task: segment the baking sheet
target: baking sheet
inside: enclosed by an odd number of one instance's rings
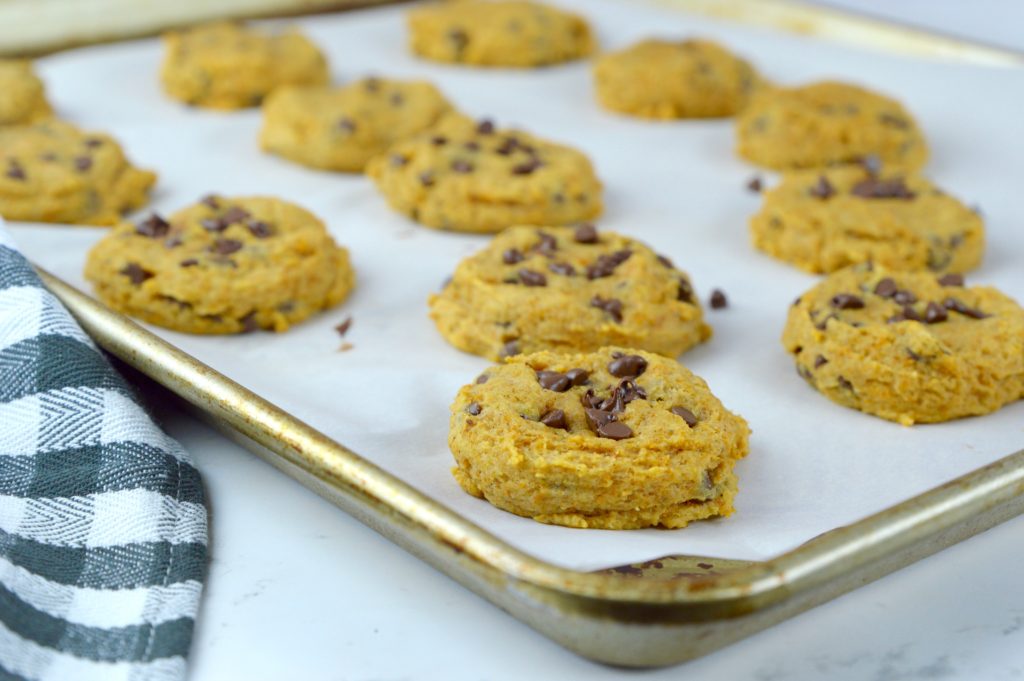
[[[755,169],[734,157],[731,121],[652,123],[603,112],[594,102],[587,62],[534,71],[476,70],[418,61],[405,51],[404,7],[391,7],[296,21],[327,51],[338,83],[370,74],[433,79],[463,111],[581,147],[590,155],[606,185],[606,212],[598,226],[640,237],[689,272],[703,300],[714,286],[729,293],[729,309],[706,312],[715,338],[680,358],[733,410],[745,416],[752,426],[751,455],[738,465],[740,487],[736,515],[679,530],[587,531],[545,526],[500,511],[462,492],[451,477],[447,444],[448,406],[458,389],[489,364],[446,345],[427,316],[426,300],[461,258],[485,246],[486,237],[441,233],[417,225],[390,211],[367,178],[313,171],[261,153],[256,144],[260,112],[222,113],[185,108],[161,95],[156,76],[162,49],[155,40],[89,48],[47,58],[39,64],[59,113],[75,123],[116,134],[136,162],[161,173],[151,207],[165,215],[211,191],[229,195],[270,194],[300,203],[322,217],[338,240],[351,249],[359,284],[346,303],[281,335],[266,333],[224,338],[195,337],[153,328],[164,337],[521,549],[561,565],[584,570],[672,554],[764,559],[1024,447],[1024,401],[984,417],[909,429],[835,405],[803,383],[779,341],[788,305],[817,279],[760,254],[749,246],[746,221],[761,199],[743,188]],[[932,176],[950,192],[983,209],[990,235],[986,261],[968,282],[992,284],[1024,301],[1024,236],[1020,227],[1019,163],[1024,156],[1024,70],[990,69],[892,57],[695,17],[655,4],[609,0],[568,0],[558,3],[589,15],[605,48],[619,48],[645,36],[709,35],[752,59],[769,78],[788,84],[831,76],[863,83],[899,96],[921,121],[933,146]],[[26,225],[12,230],[29,257],[85,291],[81,270],[87,248],[104,232],[97,229]],[[332,327],[350,314],[354,319],[345,353]]]

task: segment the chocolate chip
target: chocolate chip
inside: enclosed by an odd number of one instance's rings
[[[161,238],[167,235],[170,229],[170,224],[156,213],[154,213],[136,226],[136,233],[151,238]]]
[[[991,316],[976,308],[972,308],[968,306],[960,300],[952,297],[947,297],[942,304],[944,308],[974,319],[983,319]]]
[[[242,326],[242,333],[250,333],[259,330],[260,326],[256,318],[256,312],[253,311],[243,317],[239,320]]]
[[[837,309],[859,309],[864,308],[865,305],[863,299],[855,295],[845,293],[841,293],[832,297],[830,304]]]
[[[548,257],[553,257],[558,248],[557,239],[552,235],[542,231],[538,231],[537,235],[540,241],[531,249]]]
[[[11,160],[9,163],[8,168],[5,174],[9,178],[24,181],[26,178],[26,174],[23,167],[15,160]]]
[[[616,323],[621,323],[623,318],[622,316],[623,304],[620,300],[613,298],[606,299],[596,294],[591,300],[590,305],[607,313]]]
[[[185,268],[195,266],[199,264],[198,260],[194,258],[187,258],[189,259],[182,260],[179,264],[179,266]]]
[[[431,138],[431,143],[435,146],[443,146],[448,142],[447,138],[443,136],[438,135]]]
[[[351,327],[353,323],[353,319],[351,316],[347,316],[343,321],[334,327],[339,336],[344,337]]]
[[[460,159],[452,162],[451,167],[452,170],[458,173],[465,174],[470,173],[474,170],[474,166],[470,162]]]
[[[478,416],[482,411],[481,405],[475,402],[471,402],[464,410],[471,415]]]
[[[687,279],[680,279],[678,284],[677,295],[677,300],[683,302],[694,304],[694,293],[691,285]]]
[[[504,344],[500,353],[500,357],[511,357],[520,353],[520,349],[518,340],[510,340]]]
[[[873,177],[878,175],[881,171],[882,167],[882,162],[880,156],[873,154],[869,154],[861,159],[860,164],[868,174]]]
[[[525,257],[519,249],[512,248],[504,251],[502,255],[502,259],[505,264],[515,264],[522,261]]]
[[[404,156],[400,154],[392,154],[390,157],[390,165],[395,168],[404,167],[408,163],[408,159]]]
[[[356,129],[356,124],[354,120],[348,117],[342,117],[338,122],[337,127],[349,133],[353,133]]]
[[[609,411],[593,408],[584,407],[584,412],[588,425],[593,431],[598,432],[601,428],[614,420],[617,417]]]
[[[824,175],[819,175],[817,182],[809,191],[809,194],[814,197],[818,198],[822,200],[827,200],[835,194],[835,189]]]
[[[633,437],[633,431],[626,425],[617,421],[610,421],[596,428],[597,435],[604,438],[611,439],[616,441]]]
[[[851,193],[856,196],[869,199],[894,199],[911,200],[917,195],[905,185],[903,178],[896,178],[888,180],[882,180],[872,177],[860,182],[852,188]]]
[[[542,388],[556,392],[566,392],[573,384],[571,379],[560,372],[547,370],[536,371],[537,379]]]
[[[380,89],[381,85],[381,80],[376,77],[368,77],[363,81],[363,85],[366,90],[370,92],[376,92]]]
[[[723,309],[728,306],[728,302],[726,294],[721,289],[713,289],[709,302],[712,309]]]
[[[824,365],[828,363],[828,360],[823,356],[819,354],[815,358],[813,366],[814,366],[814,369],[817,369]]]
[[[477,142],[473,141],[468,141],[463,144],[464,148],[470,151],[480,151],[480,146]]]
[[[400,106],[404,103],[405,99],[403,95],[399,92],[395,92],[390,95],[389,99],[390,103],[394,106]]]
[[[435,179],[433,173],[426,171],[419,175],[419,179],[421,183],[424,187],[432,187],[435,183]]]
[[[563,262],[556,262],[549,264],[549,270],[553,273],[565,276],[574,276],[576,272],[574,267],[571,264]]]
[[[495,130],[495,125],[491,120],[487,119],[482,119],[478,124],[476,129],[479,134],[488,135],[493,134]]]
[[[557,409],[552,409],[541,416],[539,422],[548,427],[568,430],[564,411]]]
[[[897,285],[892,278],[886,277],[879,281],[874,288],[874,293],[879,296],[885,298],[892,298],[897,293],[898,289]]]
[[[682,418],[687,424],[691,428],[695,427],[698,422],[696,415],[691,411],[685,407],[677,406],[670,409],[672,413]]]
[[[749,191],[756,193],[760,193],[763,188],[763,179],[759,176],[755,175],[747,182],[746,187]]]
[[[269,238],[272,234],[271,226],[265,222],[256,220],[248,220],[247,225],[250,232],[257,238]]]
[[[585,222],[578,225],[572,233],[572,239],[579,244],[597,244],[597,228],[589,222]]]
[[[103,145],[104,141],[98,138],[88,138],[84,141],[84,145],[88,148],[97,148]]]
[[[460,29],[453,29],[448,32],[447,35],[448,40],[452,43],[457,53],[461,56],[461,53],[469,43],[469,37],[467,33]]]
[[[250,217],[250,213],[244,209],[238,206],[232,206],[219,218],[224,225],[228,226],[237,222],[240,222]]]
[[[74,166],[78,171],[83,172],[88,171],[92,167],[93,163],[92,158],[85,156],[81,156],[74,159]]]
[[[841,375],[837,377],[837,383],[841,388],[849,391],[853,391],[853,384]]]
[[[545,275],[534,270],[524,268],[518,271],[518,276],[523,285],[530,287],[542,287],[547,285],[547,279]]]
[[[837,317],[834,313],[827,315],[821,320],[815,324],[815,328],[819,330],[827,330],[827,322],[832,319],[837,319]]]
[[[118,273],[127,276],[133,285],[138,285],[151,278],[154,276],[151,272],[144,270],[141,266],[136,263],[127,263]]]
[[[200,221],[200,225],[205,229],[212,232],[219,232],[224,231],[228,225],[218,218],[207,218]]]
[[[57,160],[58,158],[57,154],[52,152],[48,152],[40,154],[39,159],[48,162],[52,162]]]
[[[217,239],[212,245],[209,250],[214,253],[221,255],[228,255],[237,252],[243,248],[243,243],[237,240],[231,239]]]
[[[643,374],[647,367],[647,361],[642,357],[638,355],[624,355],[613,360],[607,367],[609,372],[614,376],[622,378],[627,377],[631,378],[639,376]]]
[[[893,296],[894,301],[902,305],[908,305],[917,301],[917,298],[910,290],[902,289],[895,292]]]
[[[936,280],[941,286],[948,287],[963,287],[965,283],[963,275],[954,273],[947,273]]]
[[[532,159],[531,160],[515,166],[511,169],[514,175],[527,175],[531,174],[536,170],[540,168],[543,164],[540,160]]]
[[[220,203],[218,197],[215,195],[211,194],[207,195],[200,199],[200,203],[212,209],[216,210],[220,208]]]
[[[656,257],[659,263],[665,267],[669,269],[675,269],[674,263],[667,257],[663,255],[659,254]]]
[[[565,376],[571,381],[574,386],[579,386],[585,384],[589,378],[589,373],[581,368],[575,368],[565,372]]]
[[[486,383],[489,379],[489,375],[487,374],[481,374],[476,378],[475,383],[478,384],[482,384]]]
[[[882,124],[899,129],[907,129],[909,126],[909,122],[904,118],[900,116],[888,113],[880,113],[878,119]]]
[[[944,322],[948,319],[948,313],[944,307],[934,302],[929,302],[925,310],[924,321],[928,324],[932,324]]]
[[[592,264],[586,267],[586,272],[587,278],[591,280],[610,276],[618,266],[627,260],[632,255],[632,251],[628,250],[621,250],[611,254],[603,254]]]

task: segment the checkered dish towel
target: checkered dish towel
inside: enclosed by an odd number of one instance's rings
[[[15,249],[0,222],[0,678],[65,681],[174,680],[182,679],[206,566],[207,518],[200,476],[181,446],[158,428],[137,401],[130,389]]]

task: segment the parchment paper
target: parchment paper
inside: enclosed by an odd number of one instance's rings
[[[160,179],[151,208],[167,214],[211,191],[232,195],[270,194],[300,203],[324,218],[337,239],[352,250],[359,286],[348,302],[281,335],[265,333],[223,338],[194,337],[163,330],[154,331],[518,547],[564,566],[587,569],[678,553],[753,559],[769,557],[1024,447],[1024,401],[989,416],[908,429],[834,404],[804,384],[778,342],[788,305],[816,279],[758,253],[749,246],[746,223],[761,199],[743,188],[755,170],[734,157],[731,121],[654,123],[622,117],[599,110],[593,98],[589,64],[582,62],[535,71],[477,70],[418,61],[406,51],[402,6],[296,20],[328,53],[338,83],[370,74],[431,78],[462,110],[577,146],[589,153],[606,185],[607,210],[599,227],[633,234],[667,255],[690,274],[703,300],[714,286],[726,290],[731,306],[708,314],[715,338],[680,358],[732,409],[747,417],[753,429],[750,456],[738,465],[740,488],[736,515],[674,531],[583,531],[543,525],[505,513],[460,491],[449,472],[452,461],[446,443],[449,405],[456,391],[489,364],[446,345],[427,317],[426,300],[463,257],[485,246],[486,237],[441,233],[421,227],[390,211],[365,177],[311,171],[258,151],[259,111],[220,113],[183,107],[161,95],[156,77],[162,49],[155,40],[89,48],[46,58],[40,66],[60,115],[87,128],[103,129],[119,137],[136,163],[159,170]],[[947,190],[984,210],[990,239],[986,262],[968,281],[991,284],[1024,301],[1021,160],[1024,156],[1024,72],[903,59],[693,17],[654,4],[608,0],[561,2],[590,16],[605,48],[619,48],[648,35],[713,37],[748,57],[771,79],[794,84],[830,76],[863,83],[898,96],[922,122],[934,151],[929,171]],[[103,230],[29,225],[14,231],[22,246],[38,263],[81,288],[84,254]],[[350,314],[354,319],[346,353],[332,327]]]

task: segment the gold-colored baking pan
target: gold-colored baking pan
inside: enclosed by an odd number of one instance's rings
[[[851,525],[833,530],[771,560],[756,562],[722,560],[711,557],[677,556],[590,573],[565,569],[523,553],[362,458],[355,453],[122,316],[43,271],[43,282],[69,309],[89,335],[105,350],[188,401],[216,424],[262,458],[425,561],[564,646],[594,660],[626,666],[663,666],[701,656],[853,589],[1024,512],[1024,450]]]

